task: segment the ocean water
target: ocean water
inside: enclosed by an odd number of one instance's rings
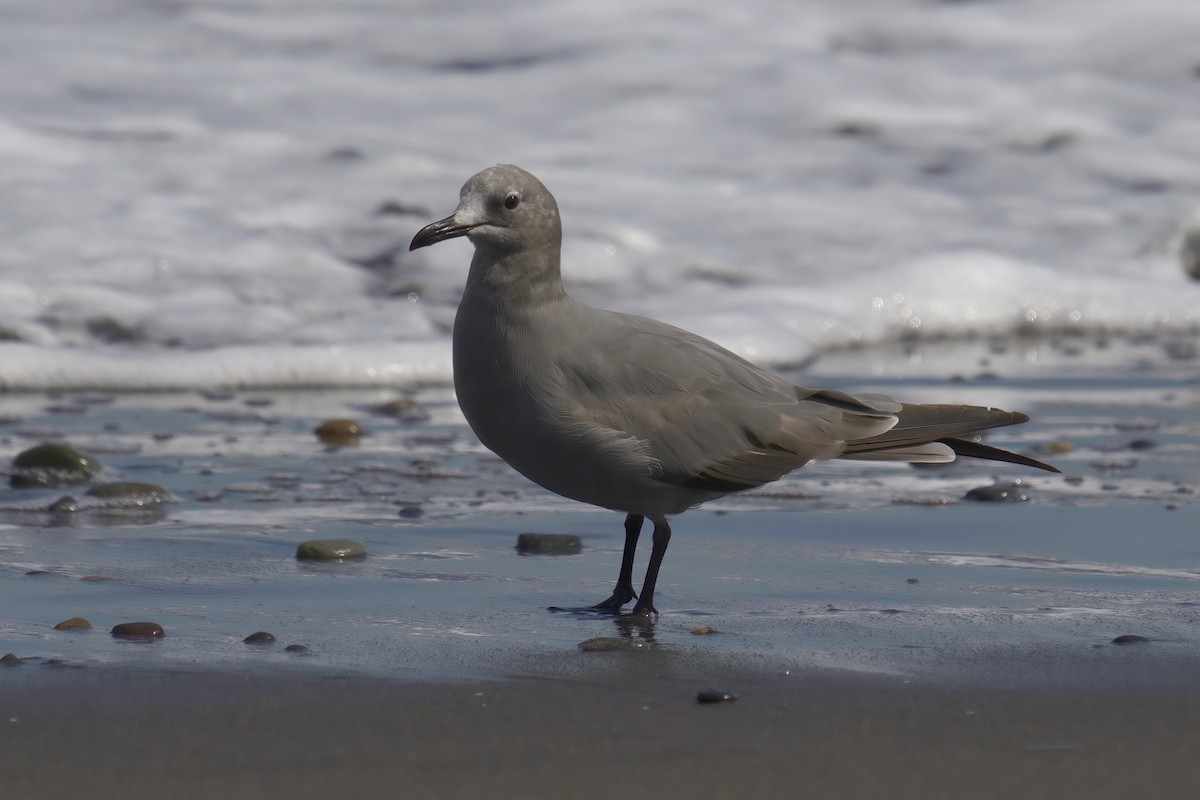
[[[448,331],[471,251],[464,241],[409,254],[405,246],[420,225],[451,212],[464,179],[495,162],[518,163],[541,177],[559,199],[565,222],[565,275],[571,290],[590,302],[682,324],[765,364],[793,365],[849,346],[890,347],[912,340],[1131,334],[1194,342],[1200,321],[1196,234],[1200,204],[1199,6],[1189,0],[997,0],[993,2],[754,0],[733,4],[672,2],[552,2],[189,0],[0,0],[0,388],[11,390],[445,385],[450,377]]]

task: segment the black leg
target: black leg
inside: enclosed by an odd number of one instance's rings
[[[650,559],[642,589],[641,595],[631,612],[632,616],[648,617],[652,614],[658,613],[653,603],[655,587],[661,564],[671,537],[671,530],[665,519],[660,521],[656,521],[652,541],[653,545]]]
[[[638,598],[632,584],[632,574],[634,558],[641,529],[644,522],[644,517],[640,515],[628,514],[625,523],[626,536],[623,555],[618,579],[612,595],[604,601],[593,606],[595,610],[619,613],[622,606],[630,600]],[[657,542],[657,526],[654,540]]]

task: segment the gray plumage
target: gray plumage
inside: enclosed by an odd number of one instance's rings
[[[633,551],[644,516],[655,523],[655,549],[635,614],[653,613],[653,585],[670,533],[667,517],[726,494],[763,485],[815,460],[838,459],[945,462],[960,454],[1058,470],[1041,462],[963,439],[984,430],[1027,421],[1025,414],[961,405],[903,405],[880,395],[859,395],[795,385],[694,334],[653,320],[594,308],[573,300],[563,289],[560,272],[561,223],[555,199],[534,176],[512,165],[501,165],[479,172],[464,185],[456,213],[419,231],[410,250],[465,234],[476,248],[454,326],[453,347],[455,389],[465,417],[482,442],[522,474],[551,492],[628,514],[626,551],[616,591],[597,608],[614,612],[635,596],[629,576]]]

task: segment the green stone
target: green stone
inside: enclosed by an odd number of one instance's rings
[[[100,470],[101,466],[96,460],[66,445],[46,443],[23,451],[15,457],[12,464],[13,470],[9,483],[15,488],[22,488],[82,484],[90,480],[94,473]]]
[[[320,539],[306,541],[297,546],[296,558],[302,560],[314,560],[321,561],[334,560],[357,559],[365,558],[367,554],[365,547],[362,543],[347,539]]]

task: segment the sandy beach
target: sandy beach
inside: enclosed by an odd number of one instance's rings
[[[810,669],[781,674],[757,667],[720,666],[637,652],[587,656],[587,667],[576,665],[555,676],[510,677],[505,680],[421,683],[298,674],[267,675],[177,671],[56,670],[9,669],[3,676],[2,775],[11,796],[46,798],[93,797],[259,798],[272,796],[605,798],[623,792],[665,798],[797,796],[853,798],[1192,797],[1200,780],[1194,737],[1200,706],[1195,657],[1167,664],[1148,655],[1117,673],[1094,675],[1083,659],[1012,653],[976,667],[975,679],[948,683]],[[1035,663],[1054,685],[996,686],[987,679],[1009,671],[1028,672]],[[696,692],[714,685],[737,693],[733,703],[700,705]]]

